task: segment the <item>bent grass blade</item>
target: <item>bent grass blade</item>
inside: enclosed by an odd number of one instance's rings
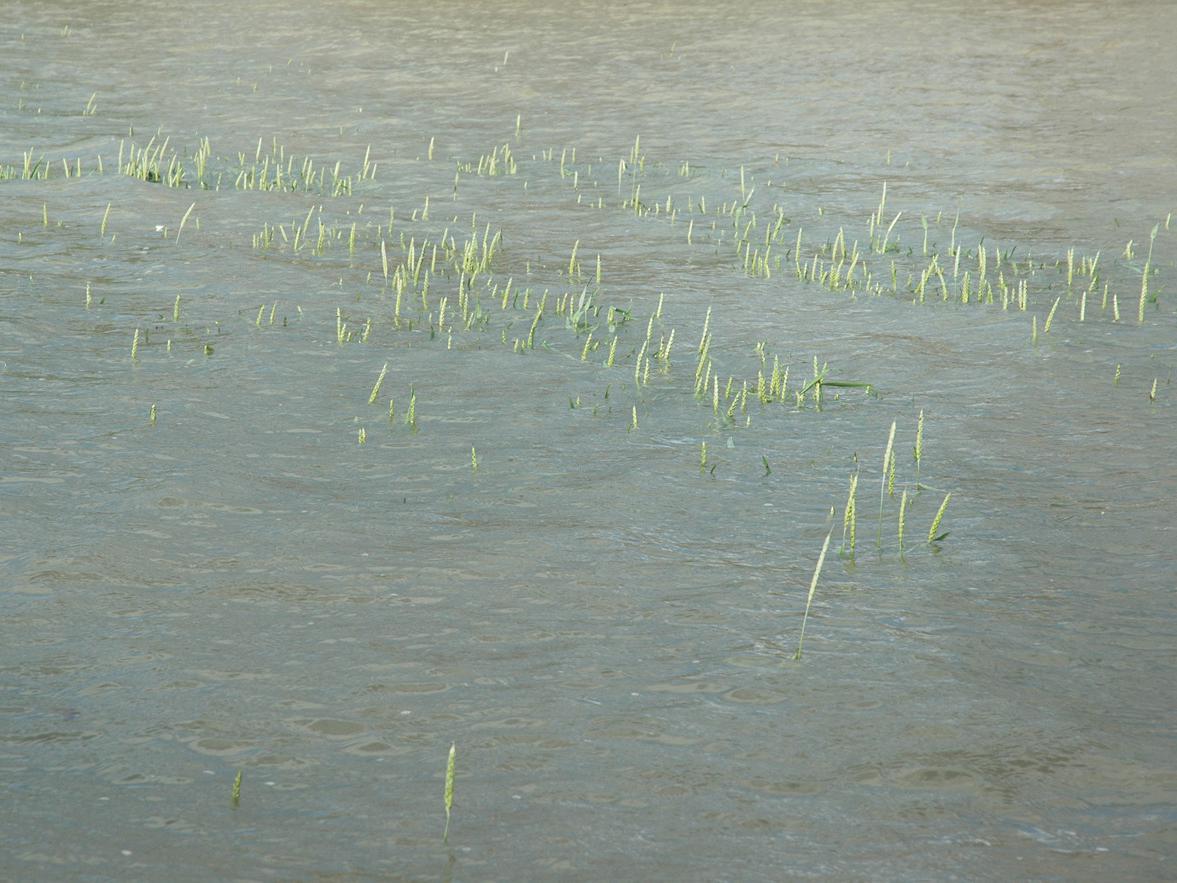
[[[197,203],[193,202],[185,212],[181,220],[176,237],[176,244],[179,244],[180,237],[185,226]]]
[[[808,617],[818,581],[828,549],[832,534],[832,530],[826,535],[815,569],[808,592],[807,599],[798,645],[794,655],[794,660],[800,660],[802,655],[803,641]]]

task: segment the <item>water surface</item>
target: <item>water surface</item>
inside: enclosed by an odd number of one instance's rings
[[[1170,876],[1177,832],[1174,712],[1174,368],[1172,143],[1177,132],[1177,10],[1162,3],[879,4],[839,11],[824,4],[619,4],[596,10],[503,2],[468,10],[354,2],[310,16],[276,4],[14,3],[0,28],[0,392],[0,570],[5,623],[0,734],[6,805],[0,875],[15,879],[1157,879]],[[818,550],[833,531],[800,661],[792,659]],[[167,140],[160,173],[120,174],[119,156]],[[456,741],[458,777],[449,845],[442,844],[444,759]],[[817,358],[829,378],[872,383],[797,401]],[[720,388],[695,395],[696,356],[709,309],[710,360]],[[397,322],[397,270],[447,236],[455,245],[404,283]],[[838,264],[838,236],[861,252],[850,287],[819,281]],[[783,401],[756,400],[757,371],[771,377],[774,355],[790,375]],[[884,446],[895,421],[896,486],[877,522]],[[842,539],[848,480],[859,472],[855,556]],[[479,254],[499,233],[493,259],[472,276],[460,271],[466,242]],[[1027,310],[1001,305],[1000,280],[1027,284]],[[296,189],[246,186],[278,162]],[[1152,228],[1157,227],[1143,322],[1136,315]],[[951,491],[941,543],[925,542],[935,510]],[[934,253],[951,297],[932,273],[921,304],[915,290]],[[995,302],[976,302],[980,247]],[[896,534],[902,491],[910,496],[903,557]],[[918,482],[912,455],[919,412],[926,420]],[[873,251],[870,226],[886,183],[887,201]],[[771,240],[767,274],[747,262]],[[601,310],[573,319],[581,295]]]

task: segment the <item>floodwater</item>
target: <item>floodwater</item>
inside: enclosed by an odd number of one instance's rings
[[[0,878],[17,880],[522,879],[1163,879],[1177,874],[1177,712],[1175,322],[1177,83],[1177,6],[1166,2],[818,3],[535,5],[124,3],[11,2],[0,22],[0,777],[4,792]],[[793,658],[819,549],[832,532],[799,660]],[[456,743],[456,779],[448,844],[443,793],[448,747]],[[845,517],[850,475],[859,474],[853,557]],[[696,395],[696,363],[709,309],[708,381]],[[895,495],[882,482],[883,453],[894,421]],[[815,356],[827,379],[872,384],[811,390]],[[951,496],[935,544],[926,537],[945,493]],[[912,448],[925,414],[918,479]],[[905,555],[896,536],[905,491]]]

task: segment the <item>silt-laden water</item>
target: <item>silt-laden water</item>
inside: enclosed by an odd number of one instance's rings
[[[0,485],[0,767],[5,799],[0,877],[17,880],[386,879],[1160,879],[1172,876],[1177,837],[1174,423],[1177,82],[1177,9],[1165,3],[850,4],[625,4],[596,9],[499,3],[460,8],[354,2],[312,12],[283,4],[16,3],[0,22]],[[793,657],[818,550],[833,531],[799,661]],[[457,777],[449,844],[442,844],[444,762],[456,742]],[[859,473],[854,557],[844,521],[850,475]],[[895,421],[895,495],[881,485],[884,445]],[[708,382],[697,394],[696,365],[709,309]],[[872,384],[806,392],[816,361],[826,379]],[[784,395],[757,397],[758,373],[771,386],[789,368]],[[951,491],[938,543],[926,542],[933,515]],[[903,556],[896,537],[902,492],[908,496]],[[918,481],[913,454],[920,411],[925,419]]]

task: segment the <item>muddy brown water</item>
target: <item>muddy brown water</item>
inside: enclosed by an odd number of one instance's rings
[[[0,875],[7,879],[1142,879],[1171,878],[1177,844],[1174,389],[1177,93],[1177,7],[1167,3],[827,4],[617,4],[598,9],[499,2],[466,8],[350,2],[311,12],[277,4],[9,3],[0,27],[0,600],[0,765],[5,797]],[[324,170],[324,184],[264,191],[234,186],[260,155]],[[439,256],[426,294],[410,279],[397,326],[390,273],[446,231],[460,254]],[[839,231],[862,252],[851,289],[798,276],[793,249],[801,227],[803,264],[831,270]],[[1028,309],[959,298],[965,271],[975,289],[983,246],[990,285],[1028,283]],[[467,329],[454,259],[501,230],[500,246],[470,286]],[[119,173],[117,157],[154,140],[169,142],[159,182]],[[881,464],[890,423],[896,421],[896,486],[877,542]],[[708,309],[718,394],[694,395],[696,356]],[[833,530],[800,661],[792,659],[818,549]],[[818,358],[832,378],[873,384],[796,401]],[[785,401],[758,402],[755,379],[777,358],[790,371]],[[457,743],[457,782],[449,844],[442,844],[444,760]],[[842,552],[848,479],[859,470],[856,556]],[[675,329],[669,367],[634,365],[661,295],[647,356]],[[885,250],[872,251],[869,222],[887,182],[883,228],[902,210]],[[558,303],[567,293],[603,308],[582,327]],[[780,219],[765,278],[744,267]],[[914,291],[934,252],[952,297],[932,273],[921,304]],[[1142,272],[1156,226],[1143,324],[1136,322]],[[937,506],[952,492],[939,544],[925,542]],[[902,491],[910,494],[904,557],[895,536]],[[926,423],[918,485],[911,451],[920,411]],[[212,148],[202,180],[194,161],[204,137]],[[168,187],[169,156],[185,176]]]

